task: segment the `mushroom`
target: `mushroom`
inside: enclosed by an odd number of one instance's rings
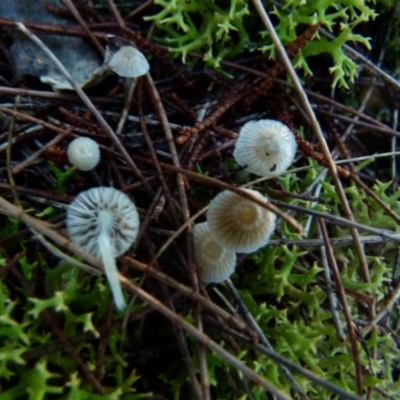
[[[143,75],[147,73],[150,67],[148,62],[144,55],[137,49],[131,46],[123,46],[113,54],[109,62],[109,65],[112,71],[122,77],[131,78],[136,78]]]
[[[139,216],[134,204],[127,195],[116,189],[109,187],[96,187],[80,193],[72,202],[68,208],[66,225],[69,236],[72,242],[80,247],[85,251],[102,261],[107,279],[110,285],[116,307],[120,311],[126,306],[118,276],[115,258],[125,253],[136,239],[139,228]]]
[[[67,155],[70,163],[80,170],[84,171],[88,171],[92,169],[98,165],[100,158],[100,150],[98,145],[93,139],[86,137],[80,137],[73,140],[69,145],[67,151]]]
[[[207,220],[210,233],[217,243],[228,250],[238,252],[248,253],[253,252],[266,245],[275,228],[276,215],[272,212],[252,201],[226,189],[217,195],[210,203],[207,214]],[[247,189],[242,189],[253,196],[256,199],[261,200],[266,202],[267,200],[263,195],[256,191]]]
[[[138,77],[144,75],[148,72],[150,67],[148,62],[144,55],[139,50],[132,46],[125,46],[120,47],[114,54],[108,46],[107,48],[105,62],[111,70],[120,76],[125,78],[125,88],[124,101],[125,105],[116,131],[118,135],[121,134],[128,115],[129,110]]]
[[[245,124],[239,132],[239,136],[236,142],[233,156],[240,165],[244,167],[250,172],[260,176],[269,177],[274,177],[285,172],[293,161],[297,148],[297,144],[293,133],[287,126],[278,121],[266,119],[265,120],[251,121]]]
[[[234,272],[236,264],[236,255],[235,253],[224,248],[216,242],[210,234],[207,222],[195,224],[193,231],[194,259],[198,268],[198,272],[201,280],[207,283],[219,283],[229,278],[230,275]]]

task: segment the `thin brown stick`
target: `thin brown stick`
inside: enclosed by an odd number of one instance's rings
[[[146,2],[139,6],[131,12],[124,18],[126,19],[130,19],[141,13],[142,11],[150,6],[154,3],[154,0],[147,0]]]
[[[6,161],[6,165],[8,177],[10,183],[10,187],[11,191],[13,194],[15,204],[19,207],[21,206],[20,200],[18,194],[18,192],[16,191],[14,178],[12,172],[11,160],[12,144],[12,137],[14,132],[15,122],[15,116],[13,116],[9,125],[8,130],[7,142]],[[17,97],[17,101],[15,102],[19,102],[20,97]]]
[[[36,97],[50,99],[54,100],[76,102],[79,98],[76,94],[54,93],[55,92],[42,91],[20,88],[12,88],[0,86],[0,94],[7,95],[19,95],[23,97]],[[92,103],[107,104],[121,105],[121,100],[117,98],[103,97],[91,97]]]
[[[103,47],[99,41],[93,34],[91,30],[88,27],[85,21],[82,17],[77,9],[71,0],[61,0],[63,4],[67,7],[73,16],[82,28],[86,33],[95,46],[100,55],[103,56],[105,52]]]
[[[68,128],[63,133],[56,136],[51,140],[30,156],[20,163],[14,167],[13,167],[11,171],[13,175],[16,175],[20,173],[38,159],[40,155],[44,153],[49,147],[54,145],[61,141],[70,134],[73,130],[73,128]]]
[[[42,120],[20,112],[15,110],[12,110],[8,108],[1,106],[0,107],[0,111],[4,113],[15,117],[24,120],[37,124],[54,131],[61,134],[66,132],[64,129],[55,125]]]
[[[324,219],[318,218],[319,225],[324,242],[324,247],[328,261],[334,277],[336,289],[342,306],[346,321],[352,351],[353,359],[355,364],[356,380],[358,392],[360,396],[363,394],[363,375],[357,343],[357,339],[356,334],[346,298],[346,294],[342,283],[340,273],[336,263],[336,259],[331,245],[329,239]]]
[[[125,23],[119,11],[119,10],[115,4],[116,3],[112,0],[107,0],[107,2],[111,11],[118,23],[118,24],[121,28],[125,28]]]

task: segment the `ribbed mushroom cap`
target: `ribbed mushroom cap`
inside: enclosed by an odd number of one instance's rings
[[[236,160],[241,166],[245,166],[248,171],[257,175],[267,177],[273,177],[285,172],[292,163],[297,149],[297,144],[294,136],[291,130],[285,125],[278,121],[266,119],[267,120],[251,121],[245,124],[239,132],[239,136],[236,142],[233,155]]]
[[[67,151],[67,155],[70,163],[80,170],[85,171],[91,170],[98,165],[100,158],[100,150],[98,145],[95,141],[90,138],[86,137],[81,137],[73,140],[69,145]]]
[[[149,69],[149,65],[147,60],[143,54],[137,49],[131,46],[122,46],[111,58],[109,64],[111,70],[117,74],[122,77],[132,78],[136,78],[143,75],[147,73]]]
[[[226,190],[217,195],[210,203],[207,215],[207,221],[210,233],[217,243],[228,250],[237,252],[248,253],[255,251],[267,244],[275,228],[276,215],[252,201],[230,191]],[[257,191],[246,189],[241,189],[252,194],[255,198],[266,202],[268,200]]]
[[[203,282],[210,283],[219,283],[229,278],[230,275],[234,272],[236,264],[236,254],[232,251],[227,250],[218,244],[210,234],[207,222],[195,224],[193,231],[193,235],[194,257],[200,278]]]
[[[81,248],[95,257],[101,259],[100,250],[97,239],[104,228],[110,238],[110,245],[115,258],[126,252],[135,240],[139,230],[139,216],[134,204],[126,194],[112,187],[96,187],[80,193],[73,201],[68,208],[67,217],[67,227],[68,233],[72,241]]]
[[[115,258],[127,251],[135,240],[139,230],[139,216],[135,206],[126,194],[116,189],[109,187],[96,187],[80,193],[68,207],[66,224],[69,236],[73,242],[87,252],[103,262],[106,274],[118,309],[124,308],[125,304],[118,278]]]

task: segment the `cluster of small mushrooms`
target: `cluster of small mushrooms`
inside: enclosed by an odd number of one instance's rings
[[[236,253],[248,253],[253,252],[266,245],[275,228],[276,215],[256,202],[233,192],[226,190],[217,195],[210,203],[207,214],[207,222],[195,224],[193,231],[194,256],[201,280],[206,283],[210,282],[217,283],[224,281],[233,273],[236,265]],[[72,242],[102,262],[113,296],[117,309],[122,310],[126,306],[119,279],[115,258],[126,252],[135,241],[139,230],[139,215],[134,204],[126,194],[114,188],[101,186],[81,192],[71,203],[68,209],[66,225],[69,236]],[[250,121],[241,129],[233,155],[238,163],[252,173],[266,177],[274,177],[284,172],[293,161],[297,148],[293,133],[281,122],[270,120]],[[136,78],[148,72],[149,64],[141,52],[130,46],[123,46],[109,58],[108,65],[111,70],[124,78]],[[88,171],[96,167],[100,160],[100,152],[98,144],[90,138],[80,137],[70,143],[67,152],[70,163],[78,169]],[[256,190],[242,189],[257,201],[266,202],[266,198]]]
[[[196,224],[193,230],[194,255],[200,278],[204,282],[218,283],[227,279],[234,271],[236,264],[236,253],[250,253],[259,249],[267,244],[275,228],[276,215],[256,202],[231,191],[225,190],[217,195],[210,203],[207,214],[207,222]],[[252,173],[269,178],[282,174],[292,164],[297,148],[297,143],[291,130],[281,122],[273,120],[260,120],[246,123],[241,130],[233,152],[234,157],[239,164]],[[268,199],[256,190],[242,189],[254,199],[266,203]]]
[[[66,222],[68,234],[72,242],[102,262],[113,296],[115,304],[118,310],[122,310],[126,305],[119,280],[117,267],[115,259],[127,251],[135,241],[139,231],[140,222],[138,213],[134,204],[126,194],[114,188],[101,186],[90,189],[80,193],[71,203],[68,209]],[[109,57],[108,66],[115,73],[125,78],[136,78],[147,73],[149,65],[143,54],[132,46],[122,46],[119,50]],[[94,169],[100,161],[100,150],[96,141],[87,137],[78,137],[71,142],[67,150],[67,155],[70,162],[77,170],[88,171]]]

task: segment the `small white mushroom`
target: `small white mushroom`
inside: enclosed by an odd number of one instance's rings
[[[80,170],[84,171],[88,171],[94,168],[98,165],[100,158],[100,150],[98,145],[93,139],[86,137],[80,137],[73,140],[69,145],[67,151],[67,155],[70,163]]]
[[[236,256],[235,252],[227,250],[218,244],[210,234],[207,222],[195,224],[193,231],[194,259],[198,268],[198,272],[201,280],[206,283],[219,283],[229,278],[230,275],[234,272],[236,264]]]
[[[278,121],[266,119],[267,120],[251,121],[245,124],[239,132],[239,136],[236,142],[233,156],[240,165],[245,167],[250,172],[260,176],[269,177],[274,177],[283,173],[292,164],[297,148],[297,144],[293,133],[287,126]]]
[[[148,71],[150,67],[148,62],[144,55],[137,49],[131,46],[122,46],[118,51],[113,54],[109,62],[109,65],[112,71],[122,77],[131,78],[136,78],[140,76],[145,75]]]
[[[139,228],[139,216],[135,206],[126,194],[116,189],[109,187],[96,187],[80,193],[73,201],[68,208],[66,221],[68,233],[71,241],[93,256],[102,261],[108,281],[110,285],[116,307],[120,310],[126,306],[118,276],[115,258],[125,253],[136,239]]]
[[[252,201],[241,196],[229,190],[225,190],[217,195],[210,203],[207,215],[207,221],[210,233],[217,243],[228,250],[238,252],[248,253],[253,252],[266,245],[275,228],[276,215],[272,212]],[[267,201],[267,199],[257,191],[246,189],[242,189],[251,194],[258,200]]]

